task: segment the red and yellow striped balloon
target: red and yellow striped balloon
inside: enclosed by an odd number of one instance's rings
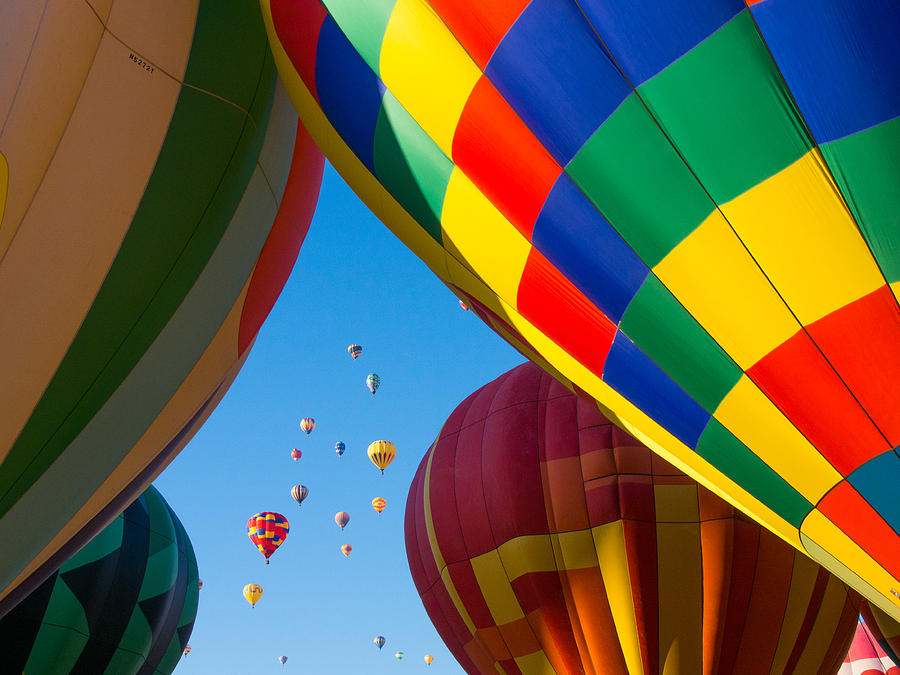
[[[380,469],[382,474],[387,466],[395,459],[397,452],[396,447],[392,442],[384,440],[377,440],[370,444],[367,449],[367,454],[369,458],[376,467]]]
[[[410,569],[428,614],[451,651],[468,673],[590,673],[600,675],[731,675],[738,672],[835,673],[852,636],[860,597],[834,576],[654,454],[602,416],[592,401],[577,396],[531,363],[504,374],[466,399],[450,416],[418,469],[407,501],[405,531]]]
[[[314,418],[308,417],[303,417],[300,422],[300,426],[301,430],[305,432],[308,436],[315,427],[316,422],[315,422]]]
[[[375,511],[380,515],[386,507],[387,503],[386,499],[381,497],[377,497],[372,500],[372,506]]]

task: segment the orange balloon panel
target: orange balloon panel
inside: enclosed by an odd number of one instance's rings
[[[428,614],[451,651],[468,673],[552,673],[727,675],[737,672],[757,672],[761,662],[776,673],[835,673],[853,634],[860,600],[843,582],[673,467],[608,421],[591,401],[578,397],[530,362],[504,374],[466,399],[451,415],[418,469],[407,502],[405,530],[410,569]]]

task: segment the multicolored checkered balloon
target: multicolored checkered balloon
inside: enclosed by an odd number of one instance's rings
[[[265,557],[267,565],[271,556],[285,540],[289,532],[289,523],[283,515],[272,512],[260,512],[251,517],[247,524],[247,533],[251,540]]]
[[[900,4],[894,0],[706,0],[673,3],[650,0],[361,0],[352,3],[312,0],[262,0],[273,55],[299,115],[338,172],[384,223],[492,328],[530,358],[589,396],[646,444],[856,587],[896,619],[900,619],[900,514],[895,499],[900,467],[900,323],[900,86],[898,82]]]

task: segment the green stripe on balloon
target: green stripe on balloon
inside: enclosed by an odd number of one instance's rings
[[[719,204],[729,201],[793,163],[814,146],[794,105],[786,86],[746,9],[693,49],[637,89],[712,198]]]
[[[206,0],[200,14],[185,78],[198,88],[183,86],[152,176],[120,250],[82,326],[45,393],[4,462],[0,474],[0,515],[4,515],[70,444],[115,391],[157,337],[205,267],[227,227],[254,170],[271,108],[275,73],[257,10],[240,12],[247,15],[242,29],[254,38],[235,42],[244,51],[230,52],[229,61],[257,63],[255,74],[238,67],[236,80],[226,77],[219,23],[223,20]],[[207,92],[220,83],[227,94],[236,81],[252,77],[249,91],[237,105],[245,104],[251,117],[233,104]],[[182,381],[189,369],[171,377]],[[200,64],[218,60],[216,69]],[[236,12],[244,4],[231,0]]]
[[[620,329],[650,358],[708,412],[713,412],[741,377],[742,371],[737,365],[663,285],[655,275],[650,273],[629,305],[620,323]],[[660,322],[668,328],[665,334],[658,329]]]
[[[321,0],[343,33],[363,59],[377,75],[379,75],[380,55],[383,38],[391,15],[397,0],[373,0],[361,3],[357,0]]]
[[[635,94],[631,94],[597,130],[579,151],[566,168],[566,172],[645,263],[652,268],[702,223],[715,207]]]
[[[900,117],[821,146],[821,151],[873,254],[889,283],[900,281],[900,210],[900,170],[897,165],[900,154]]]
[[[717,421],[713,418],[702,433],[696,447],[697,453],[752,495],[798,529],[806,515],[814,508],[807,500]]]
[[[4,656],[6,665],[24,666],[25,672],[57,673],[77,672],[132,674],[142,671],[169,674],[177,664],[196,615],[198,593],[196,560],[186,532],[159,493],[152,486],[124,512],[0,622],[0,642],[5,648]],[[39,625],[36,632],[29,630],[30,639],[21,639],[23,623]]]
[[[439,244],[443,244],[440,219],[445,194],[454,165],[415,121],[390,92],[385,91],[375,128],[374,149],[375,170],[379,180],[410,214]]]

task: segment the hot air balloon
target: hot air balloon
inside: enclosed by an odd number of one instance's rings
[[[301,430],[305,432],[308,436],[315,427],[315,420],[310,417],[301,418],[300,425]]]
[[[381,497],[377,497],[372,500],[372,507],[378,513],[379,517],[381,513],[386,507],[387,503],[385,499]]]
[[[515,672],[582,673],[652,673],[725,675],[757,671],[763,662],[767,673],[835,673],[853,633],[860,600],[843,582],[654,454],[605,418],[591,400],[579,397],[533,364],[527,363],[504,374],[468,397],[449,417],[421,463],[410,489],[405,518],[406,548],[413,580],[436,629],[467,673]]]
[[[840,668],[837,675],[900,675],[900,669],[881,647],[876,640],[865,621],[861,619],[858,624],[848,651]]]
[[[202,579],[199,579],[198,582],[198,590],[202,590],[203,586],[203,582]]]
[[[430,666],[434,659],[433,655],[427,654],[423,657],[425,662],[425,664]]]
[[[346,447],[344,442],[340,441],[339,441],[335,443],[335,451],[338,455],[340,458],[344,452]]]
[[[396,651],[394,657],[398,660],[402,660],[404,657],[404,653],[401,651]]]
[[[468,306],[463,300],[459,300],[459,306],[465,311],[469,311],[469,307]]]
[[[291,488],[291,495],[298,505],[302,505],[302,503],[307,497],[309,492],[308,488],[304,485],[296,485]]]
[[[343,530],[350,520],[350,515],[347,513],[343,511],[336,513],[334,519],[336,524],[340,526],[341,530]]]
[[[350,544],[345,544],[340,547],[341,552],[347,557],[349,558],[350,553],[352,552],[353,548]]]
[[[360,345],[356,344],[351,344],[347,349],[348,352],[353,359],[356,360],[358,356],[362,353],[363,349]]]
[[[382,636],[376,636],[373,641],[376,646],[381,650],[383,646],[384,646],[386,642],[386,638]]]
[[[285,540],[289,532],[289,523],[283,515],[272,512],[260,512],[248,519],[247,528],[248,536],[264,556],[268,566],[270,557]]]
[[[291,451],[291,456],[294,461],[299,461],[302,456],[302,452],[299,449],[295,448]]]
[[[492,328],[531,359],[596,399],[617,423],[853,585],[897,620],[900,612],[889,591],[900,588],[900,515],[891,496],[900,476],[900,343],[900,229],[895,218],[900,209],[900,122],[896,38],[900,7],[895,1],[720,0],[692,3],[690,12],[675,12],[669,3],[648,0],[388,3],[364,0],[350,13],[329,4],[262,0],[272,50],[296,108],[339,173],[383,222]]]
[[[377,440],[370,444],[367,449],[367,454],[372,463],[384,473],[384,469],[393,461],[397,453],[395,445],[389,441],[383,440]]]
[[[864,602],[861,608],[861,614],[869,630],[880,646],[895,664],[900,664],[900,623],[895,621],[879,609]]]
[[[131,503],[188,442],[228,390],[294,263],[316,204],[324,159],[301,126],[274,69],[256,4],[234,0],[163,0],[152,5],[156,18],[149,23],[144,8],[67,2],[39,7],[30,0],[3,0],[0,83],[0,303],[3,329],[0,334],[0,541],[17,541],[0,556],[0,617],[15,605]]]
[[[283,665],[287,662],[288,658],[287,656],[281,655],[283,656],[279,656],[277,660]]]
[[[243,594],[246,600],[251,604],[251,608],[254,608],[256,603],[257,603],[263,594],[263,589],[259,584],[246,584],[243,590]]]
[[[374,397],[376,392],[380,386],[380,377],[375,373],[370,373],[366,379],[366,386]]]
[[[182,654],[184,655],[182,656],[187,656],[191,651],[192,649],[190,645],[186,645],[183,650]]]
[[[104,673],[135,675],[139,673],[170,674],[191,648],[187,645],[197,612],[199,592],[197,564],[192,545],[179,519],[160,493],[152,486],[12,610],[0,620],[0,672],[21,674]]]

